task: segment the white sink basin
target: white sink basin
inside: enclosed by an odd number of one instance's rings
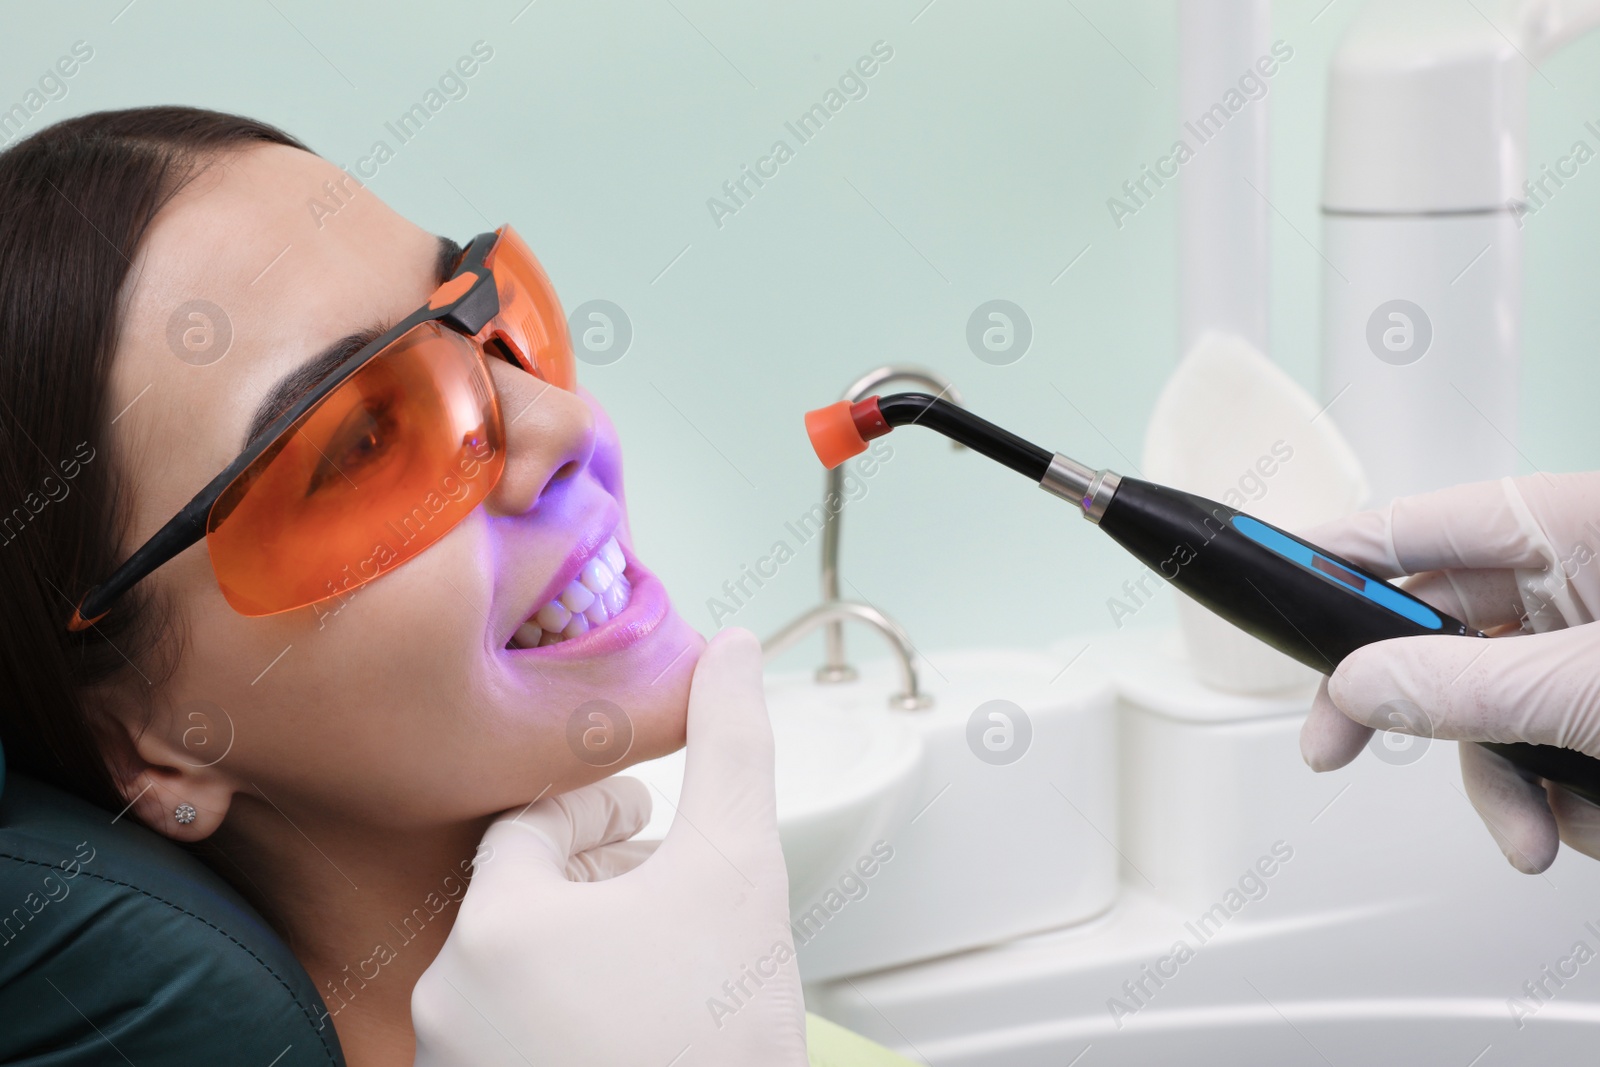
[[[1111,682],[1075,652],[1053,657],[1021,649],[968,649],[929,652],[920,674],[935,703],[920,711],[890,710],[885,697],[900,684],[893,663],[884,659],[861,662],[859,681],[769,695],[774,709],[825,699],[860,720],[904,723],[920,736],[924,752],[912,803],[872,838],[885,861],[871,878],[844,886],[835,898],[791,898],[802,979],[812,982],[895,967],[1085,920],[1111,906],[1117,886],[1114,723]]]
[[[900,817],[915,795],[920,775],[923,747],[920,734],[904,721],[890,716],[861,714],[856,708],[841,707],[830,687],[815,685],[807,673],[768,676],[766,688],[775,741],[775,771],[779,832],[789,874],[791,907],[802,908],[849,870]],[[683,751],[631,767],[625,773],[651,785],[655,810],[640,839],[660,840],[669,830],[681,792],[685,755]]]
[[[1056,657],[1026,651],[972,649],[938,653],[922,663],[922,680],[935,701],[927,710],[891,709],[887,697],[901,686],[897,668],[887,659],[860,661],[858,680],[836,685],[815,684],[809,670],[767,675],[765,690],[775,736],[777,816],[790,879],[791,920],[803,979],[810,982],[880,970],[1087,920],[1111,906],[1117,886],[1114,735],[1111,684],[1075,653]],[[658,840],[668,832],[682,788],[683,752],[627,770],[651,785],[656,808],[642,838]],[[1010,709],[1018,747],[1001,758],[984,746],[995,704]]]

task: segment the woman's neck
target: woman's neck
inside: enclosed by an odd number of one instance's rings
[[[285,939],[311,977],[325,1005],[323,1023],[334,1027],[350,1067],[409,1067],[415,1054],[409,1002],[415,983],[443,946],[467,886],[474,854],[491,818],[418,832],[331,823],[294,823],[272,806],[242,796],[230,812],[226,831],[218,834],[215,867],[257,906]]]

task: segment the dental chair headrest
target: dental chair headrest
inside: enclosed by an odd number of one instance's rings
[[[0,1021],[0,1063],[33,1067],[88,1067],[115,1063],[343,1067],[345,1061],[322,999],[289,948],[232,888],[175,844],[131,822],[30,778],[0,771]]]

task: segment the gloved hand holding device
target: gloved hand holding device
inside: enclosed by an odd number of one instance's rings
[[[1465,485],[1394,501],[1384,509],[1359,513],[1304,532],[1306,539],[1388,578],[1413,574],[1405,589],[1492,637],[1420,636],[1377,642],[1350,653],[1322,685],[1301,734],[1302,754],[1316,771],[1342,767],[1357,756],[1376,728],[1462,740],[1556,745],[1600,757],[1600,546],[1600,472],[1558,475],[1544,474]],[[1600,807],[1514,768],[1510,762],[1480,745],[1460,745],[1464,789],[1509,861],[1525,873],[1539,873],[1554,861],[1559,841],[1600,859]]]
[[[788,881],[776,827],[772,734],[763,699],[760,644],[748,630],[728,629],[715,635],[696,666],[689,699],[687,764],[680,804],[669,832],[648,859],[627,839],[647,823],[651,801],[643,784],[629,778],[610,779],[500,816],[483,837],[493,856],[477,870],[441,954],[418,981],[411,1001],[419,1067],[549,1064],[636,1067],[641,1064],[802,1067],[807,1063],[803,1000],[788,921]]]

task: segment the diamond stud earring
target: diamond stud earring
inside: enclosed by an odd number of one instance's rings
[[[197,816],[197,811],[193,806],[187,803],[178,805],[174,812],[174,818],[180,824],[187,825],[193,823]]]

